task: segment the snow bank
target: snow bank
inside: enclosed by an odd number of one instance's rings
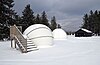
[[[47,49],[43,48],[38,50],[39,51],[34,51],[27,53],[22,53],[18,50],[16,50],[12,48],[10,48],[10,41],[4,42],[0,42],[0,65],[100,65],[100,37],[81,37],[67,36],[67,39],[65,40],[54,40],[53,43],[56,44],[52,46],[54,47],[46,48]]]

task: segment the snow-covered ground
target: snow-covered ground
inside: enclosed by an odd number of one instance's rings
[[[34,51],[27,53],[22,53],[19,51],[10,47],[10,41],[0,42],[0,65],[100,65],[100,37],[80,37],[68,36],[67,39],[63,40],[54,40],[54,44],[53,47],[47,48],[42,49],[44,48],[42,48],[36,51]]]

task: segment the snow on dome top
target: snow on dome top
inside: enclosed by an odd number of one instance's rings
[[[52,30],[54,31],[52,32],[53,34],[54,39],[66,39],[67,36],[65,31],[64,30],[59,28],[59,29]]]
[[[92,33],[92,32],[86,29],[82,28],[81,30],[86,31],[84,32]]]
[[[46,28],[51,31],[48,27],[42,24],[36,24],[29,26],[23,33],[23,35],[26,35],[30,33],[30,31],[34,30],[38,28]]]

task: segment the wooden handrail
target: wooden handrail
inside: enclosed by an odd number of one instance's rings
[[[25,39],[20,31],[17,27],[16,25],[12,26],[11,25],[10,31],[10,35],[11,39],[13,39],[18,42],[20,45],[20,47],[18,44],[18,46],[22,52],[22,53],[26,53],[27,51],[27,39]],[[16,42],[14,43],[17,44]]]
[[[18,45],[18,46],[22,53],[26,53],[27,51],[27,50],[21,43],[17,37],[15,36],[15,43]],[[17,44],[16,42],[20,42],[18,43]]]

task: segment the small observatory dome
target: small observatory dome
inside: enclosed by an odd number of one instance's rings
[[[53,36],[51,30],[52,29],[50,29],[46,26],[42,24],[34,24],[36,25],[32,25],[27,28],[24,32],[23,34],[25,35],[30,39],[31,39],[34,44],[39,48],[49,47],[53,45],[53,41],[52,43],[53,39]]]
[[[54,30],[53,29],[53,33],[52,31],[54,39],[66,39],[67,37],[66,33],[63,29],[59,28]]]

